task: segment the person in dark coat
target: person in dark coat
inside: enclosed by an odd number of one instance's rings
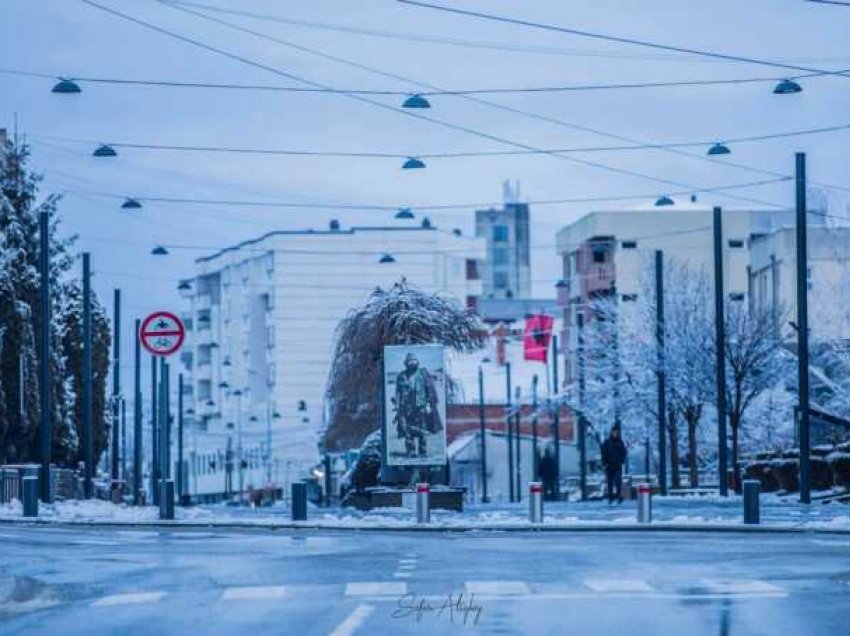
[[[613,503],[615,497],[620,504],[623,500],[621,495],[623,467],[627,454],[627,450],[622,438],[619,424],[615,424],[612,428],[607,439],[603,443],[601,449],[601,457],[607,480],[607,496],[609,503]]]
[[[551,447],[547,446],[543,455],[539,462],[539,472],[541,480],[543,483],[545,499],[549,501],[553,501],[558,499],[558,491],[557,466],[554,453]]]

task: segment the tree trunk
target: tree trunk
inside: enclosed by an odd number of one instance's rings
[[[688,435],[689,476],[691,489],[699,487],[699,478],[697,456],[697,421],[692,415],[687,417]]]
[[[676,414],[671,408],[668,412],[668,427],[670,442],[671,483],[673,488],[677,489],[681,488],[680,458],[678,442],[679,441]]]

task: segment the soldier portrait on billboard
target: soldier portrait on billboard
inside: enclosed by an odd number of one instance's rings
[[[442,465],[445,461],[445,372],[442,346],[438,345],[385,346],[384,355],[385,435],[388,465]]]

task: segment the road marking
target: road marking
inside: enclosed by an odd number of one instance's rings
[[[257,586],[255,587],[229,587],[221,594],[221,600],[225,601],[232,600],[271,600],[280,599],[286,596],[286,588],[282,586]]]
[[[699,582],[706,587],[710,592],[718,594],[746,595],[751,594],[763,594],[788,595],[784,589],[766,582],[758,580],[704,580]]]
[[[590,579],[583,582],[585,586],[597,593],[651,593],[656,590],[646,582],[641,580],[621,579]]]
[[[411,578],[412,574],[410,572],[404,571],[398,571],[393,574],[394,579],[395,578]]]
[[[399,559],[399,564],[402,565],[414,566],[415,565],[417,560],[414,558],[402,558],[404,559]]]
[[[402,595],[406,593],[406,583],[402,582],[350,582],[346,584],[345,592],[345,596],[387,595]]]
[[[465,583],[466,590],[471,594],[494,595],[526,595],[530,594],[530,589],[526,583],[519,581],[471,581]]]
[[[109,606],[139,604],[147,604],[159,602],[165,597],[165,592],[142,592],[140,593],[132,593],[111,595],[102,597],[94,601],[91,606]]]
[[[351,636],[374,611],[374,607],[367,604],[359,604],[352,613],[329,634],[329,636]]]
[[[114,541],[93,539],[89,540],[85,539],[81,539],[79,540],[75,540],[71,542],[74,545],[80,545],[103,546],[115,546],[120,544]]]

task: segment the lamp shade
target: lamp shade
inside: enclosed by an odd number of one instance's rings
[[[777,84],[773,90],[773,94],[782,95],[793,94],[802,92],[802,86],[793,80],[783,79]]]
[[[413,219],[416,217],[413,213],[410,208],[401,208],[395,215],[395,219]]]
[[[93,153],[93,157],[117,157],[117,152],[111,145],[101,144]]]
[[[63,94],[72,94],[81,93],[81,89],[77,83],[69,79],[60,79],[59,82],[54,85],[52,89],[52,93]]]
[[[731,150],[724,144],[720,143],[716,143],[711,146],[707,152],[707,155],[711,156],[726,155],[731,154]]]
[[[656,200],[655,206],[659,207],[666,206],[671,206],[675,204],[674,200],[666,195],[664,195]]]
[[[402,106],[405,108],[418,109],[427,109],[431,107],[429,101],[419,94],[414,94],[409,97],[404,101]]]
[[[142,207],[141,203],[137,200],[132,198],[128,198],[121,204],[121,209],[128,210],[132,210],[141,209]]]
[[[168,250],[165,247],[161,246],[157,246],[151,250],[151,255],[160,256],[164,256],[169,254]]]
[[[383,264],[394,263],[396,262],[396,260],[392,255],[388,254],[384,254],[379,260],[379,263]]]
[[[426,167],[425,163],[419,159],[414,157],[409,157],[402,166],[402,169],[408,170],[413,169],[422,169]]]

